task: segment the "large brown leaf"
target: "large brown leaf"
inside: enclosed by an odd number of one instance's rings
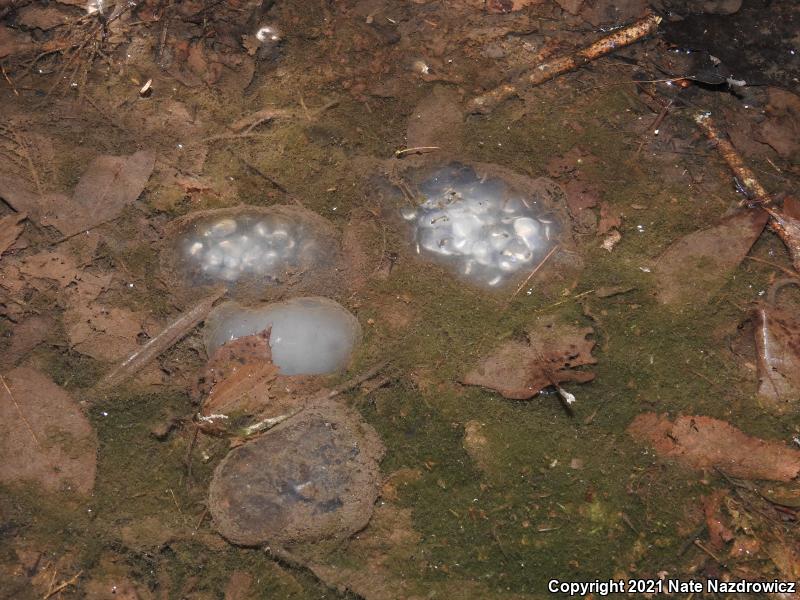
[[[659,455],[676,460],[686,466],[697,469],[717,468],[729,475],[745,479],[760,479],[778,481],[790,481],[800,473],[800,451],[790,448],[782,443],[751,437],[724,421],[704,416],[678,416],[673,424],[665,414],[645,413],[636,417],[626,431],[636,439],[651,444]]]
[[[96,436],[88,421],[73,398],[44,375],[33,369],[20,367],[12,371],[0,381],[0,452],[4,458],[0,462],[0,481],[7,483],[36,482],[49,491],[58,491],[66,488],[85,495],[90,494],[94,484],[96,468]]]
[[[508,341],[480,361],[478,365],[466,374],[463,383],[492,389],[511,399],[525,400],[533,397],[546,387],[565,382],[588,382],[594,378],[594,373],[574,369],[579,366],[593,364],[598,361],[590,354],[596,342],[586,337],[594,332],[591,328],[583,328],[557,323],[551,316],[542,319],[529,329],[526,341]]]
[[[49,252],[45,251],[37,254],[26,257],[21,263],[19,268],[22,274],[31,278],[51,280],[57,282],[60,288],[65,288],[73,282],[77,276],[79,271],[73,258],[66,254],[56,251]]]
[[[71,196],[58,193],[38,194],[21,182],[19,175],[4,171],[0,172],[0,197],[19,212],[26,212],[43,225],[53,226],[65,236],[70,236],[114,219],[120,214],[124,207],[137,199],[146,185],[155,165],[155,155],[148,151],[140,151],[128,156],[98,156],[90,163]]]
[[[207,391],[202,408],[202,414],[206,416],[217,414],[229,415],[238,413],[257,414],[262,411],[269,400],[270,389],[278,377],[278,368],[271,362],[271,350],[269,346],[269,331],[261,334],[243,337],[223,345],[209,360],[202,379],[202,383]]]
[[[128,156],[100,156],[93,159],[74,190],[71,201],[60,206],[42,207],[49,216],[48,224],[54,226],[66,237],[116,218],[125,206],[136,200],[144,188],[154,168],[155,158],[152,152],[140,151]]]
[[[673,243],[658,259],[654,270],[657,280],[657,298],[664,304],[702,304],[714,296],[725,284],[763,230],[768,218],[767,213],[759,209],[746,209],[724,218],[713,227],[692,233]]]

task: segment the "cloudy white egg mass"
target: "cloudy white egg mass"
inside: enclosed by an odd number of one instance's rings
[[[199,222],[184,233],[179,245],[184,263],[192,276],[210,282],[236,283],[243,279],[259,279],[265,282],[277,280],[281,275],[296,268],[319,250],[314,234],[304,223],[277,215],[263,215],[245,213]]]
[[[257,334],[271,328],[269,343],[272,351],[272,359],[283,375],[311,375],[332,373],[346,367],[354,350],[361,338],[361,328],[356,318],[336,301],[320,297],[302,297],[252,308],[245,307],[233,302],[226,302],[215,309],[206,321],[205,342],[209,356],[225,343],[246,336]]]
[[[501,287],[521,274],[530,270],[554,244],[555,222],[535,200],[516,192],[502,180],[496,177],[481,177],[470,166],[452,165],[437,171],[420,185],[420,191],[425,199],[419,206],[407,206],[401,209],[401,216],[410,223],[416,251],[419,255],[445,264],[460,276],[478,285],[492,288]]]

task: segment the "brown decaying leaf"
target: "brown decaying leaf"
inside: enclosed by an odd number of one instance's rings
[[[146,317],[121,308],[104,306],[96,303],[85,305],[79,304],[68,309],[64,315],[64,322],[71,347],[78,352],[102,361],[117,361],[127,356],[138,347],[137,339],[146,327]]]
[[[58,252],[44,252],[24,258],[20,266],[20,272],[24,275],[35,278],[51,280],[56,281],[60,288],[65,288],[74,281],[78,273],[76,265],[72,258]]]
[[[73,398],[44,375],[31,368],[17,368],[9,373],[0,384],[0,451],[4,459],[0,462],[0,481],[7,484],[34,481],[50,492],[68,489],[84,495],[90,494],[94,484],[96,468],[96,436],[88,421]]]
[[[48,337],[55,329],[56,322],[52,316],[46,314],[42,315],[32,315],[14,327],[10,344],[0,355],[0,369],[8,368],[25,356]]]
[[[252,587],[254,582],[253,576],[244,571],[237,571],[232,573],[228,582],[225,588],[225,593],[224,600],[247,600],[253,597]]]
[[[70,236],[114,219],[118,216],[126,205],[136,200],[144,188],[154,168],[155,156],[152,152],[140,151],[128,156],[99,156],[92,161],[76,187],[71,197],[60,193],[46,193],[39,195],[20,182],[18,176],[10,173],[0,173],[0,196],[18,212],[26,212],[43,225],[53,226],[65,236]]]
[[[74,190],[71,201],[61,206],[43,207],[49,215],[48,224],[55,226],[64,236],[70,236],[116,218],[125,206],[136,200],[146,185],[155,164],[155,154],[147,151],[140,151],[128,156],[100,156],[93,159]]]
[[[256,422],[290,415],[304,406],[322,390],[318,378],[309,376],[281,376],[277,367],[273,364],[269,343],[270,329],[257,334],[242,337],[221,346],[209,360],[194,391],[196,396],[203,398],[201,413],[205,417],[220,415],[236,418],[237,422],[241,422],[241,417],[252,417]],[[210,433],[225,433],[225,423],[215,418],[203,421],[204,429]]]
[[[22,54],[33,49],[33,44],[29,35],[20,32],[4,25],[0,25],[0,58],[4,58],[18,54]]]
[[[600,201],[600,194],[597,188],[592,184],[587,182],[581,177],[569,180],[565,186],[566,200],[571,216],[575,217],[582,211],[586,209],[595,207]]]
[[[0,219],[0,256],[13,245],[16,240],[23,230],[23,227],[20,223],[28,216],[24,214],[11,214]]]
[[[613,229],[621,228],[622,222],[622,217],[618,208],[606,202],[600,202],[600,217],[598,225],[598,234],[601,235],[608,233]]]
[[[796,581],[800,579],[800,552],[794,543],[789,540],[782,539],[766,545],[766,550],[768,555],[785,579],[792,581]]]
[[[723,548],[727,542],[731,541],[734,537],[729,527],[723,520],[723,516],[721,513],[721,506],[726,492],[720,489],[715,491],[703,498],[702,504],[710,543],[712,547],[718,550]]]
[[[224,345],[211,358],[205,371],[204,381],[209,390],[202,407],[202,415],[242,413],[252,414],[260,412],[269,399],[269,390],[278,376],[278,368],[272,363],[269,342],[269,331],[261,334],[244,337]]]
[[[45,6],[41,6],[30,4],[20,9],[16,14],[16,19],[17,23],[29,28],[37,28],[46,31],[68,23],[70,19],[70,15],[51,5]]]
[[[771,147],[783,158],[790,159],[800,150],[800,96],[778,88],[770,87],[768,91],[769,103],[766,108],[767,118],[760,123],[753,132],[755,138]]]
[[[767,213],[759,209],[745,209],[726,217],[710,228],[691,233],[672,244],[659,258],[654,269],[657,282],[657,296],[660,302],[667,305],[684,303],[698,304],[708,301],[727,281],[763,230],[768,218]]]
[[[731,476],[746,479],[760,479],[776,481],[790,481],[800,473],[800,451],[790,448],[779,442],[762,440],[748,435],[724,421],[704,416],[678,416],[673,424],[666,414],[644,413],[635,418],[627,430],[632,437],[652,445],[658,455],[674,459],[688,467],[696,469],[707,469],[716,468]]]
[[[754,331],[759,385],[758,398],[763,407],[780,414],[796,411],[800,402],[800,321],[792,311],[782,309],[769,303],[759,304],[753,311]]]
[[[12,207],[18,212],[23,212],[31,214],[31,216],[38,219],[39,203],[39,198],[36,192],[31,190],[22,180],[18,173],[12,172],[0,171],[0,196],[8,205]]]
[[[528,342],[508,341],[481,360],[477,366],[467,373],[463,380],[464,384],[481,386],[497,391],[506,398],[522,400],[530,399],[549,386],[566,382],[589,382],[596,376],[591,372],[575,370],[579,366],[596,364],[597,360],[591,354],[596,341],[586,338],[594,331],[590,328],[580,328],[570,325],[556,323],[553,317],[544,317],[528,330]]]

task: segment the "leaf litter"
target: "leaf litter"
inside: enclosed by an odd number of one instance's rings
[[[4,458],[0,463],[0,481],[8,485],[31,480],[51,492],[70,490],[82,495],[90,495],[95,481],[97,443],[95,433],[76,401],[65,391],[40,372],[29,367],[18,367],[0,379],[0,445]]]
[[[296,414],[322,389],[320,378],[307,376],[280,376],[278,367],[272,362],[272,353],[269,345],[270,329],[258,334],[239,338],[223,345],[213,354],[200,376],[195,395],[203,400],[200,414],[201,428],[210,433],[234,433],[230,428],[230,423],[236,423],[239,432],[258,431],[259,427],[267,427]]]
[[[585,383],[594,379],[595,373],[576,368],[596,364],[597,360],[591,354],[596,341],[587,338],[594,333],[591,327],[582,328],[557,322],[556,317],[543,317],[528,329],[525,341],[513,340],[506,342],[483,358],[463,378],[462,383],[493,389],[508,399],[526,400],[534,397],[545,388],[567,382]]]
[[[344,566],[327,556],[320,557],[318,561],[306,560],[301,565],[311,568],[322,580],[341,590],[349,589],[369,598],[392,598],[409,597],[419,590],[411,588],[418,584],[414,576],[407,576],[407,565],[419,563],[419,544],[427,544],[428,528],[422,526],[419,533],[413,530],[415,512],[407,508],[396,508],[381,502],[377,507],[378,513],[362,532],[347,543],[339,545],[341,562],[348,562]],[[70,342],[74,349],[79,349],[79,334],[87,335],[86,342],[93,336],[98,336],[101,344],[113,343],[113,335],[125,332],[124,337],[129,340],[136,328],[131,325],[143,316],[137,312],[127,311],[126,319],[134,319],[126,323],[116,323],[110,314],[103,313],[108,307],[104,304],[103,293],[113,285],[113,276],[109,273],[98,273],[93,266],[88,273],[83,267],[90,262],[92,257],[70,261],[65,258],[70,255],[66,253],[60,258],[50,256],[51,262],[44,261],[39,264],[35,260],[22,265],[18,258],[19,254],[16,250],[11,256],[6,256],[5,261],[11,261],[7,269],[3,268],[3,279],[0,283],[6,290],[15,290],[12,294],[22,291],[18,298],[24,301],[32,286],[52,294],[54,287],[59,308],[66,308],[66,322],[70,327]],[[183,71],[185,80],[193,79],[215,85],[220,77],[224,75],[223,67],[230,68],[239,65],[245,68],[234,69],[234,75],[242,71],[243,81],[247,82],[252,74],[246,64],[238,63],[228,59],[226,47],[236,47],[230,44],[227,34],[207,37],[189,42],[193,35],[185,34],[184,21],[179,17],[192,10],[203,10],[199,3],[192,3],[164,20],[164,27],[151,27],[155,30],[160,29],[164,38],[158,51],[159,61],[172,62],[172,69]],[[255,418],[266,401],[275,401],[279,388],[274,367],[268,364],[269,359],[263,354],[251,362],[246,360],[229,372],[222,368],[217,371],[213,383],[207,394],[201,413],[204,417],[219,411],[231,415],[245,414]],[[163,168],[160,163],[159,168],[167,175],[162,186],[166,193],[155,203],[152,193],[148,194],[148,203],[158,211],[171,211],[209,202],[207,192],[212,189],[206,182],[216,181],[218,173],[201,178],[202,168],[189,169],[198,173],[187,173],[176,169],[174,164]],[[529,393],[541,384],[535,379],[544,380],[546,386],[563,380],[574,366],[580,366],[578,358],[571,358],[571,351],[556,348],[554,356],[531,356],[536,343],[529,339],[522,345],[528,347],[528,355],[520,355],[527,373],[520,373],[521,369],[513,373],[521,381],[516,383],[516,393]],[[62,235],[67,236],[71,230],[81,231],[94,225],[79,225],[64,217],[59,211],[73,210],[76,199],[61,195],[49,195],[38,189],[24,198],[30,202],[32,219],[41,223],[39,217],[44,216],[44,222],[59,223]],[[461,580],[445,569],[448,565],[442,564],[442,573],[447,573],[447,582],[442,576],[434,585],[437,592],[447,594],[448,586],[451,596],[492,596],[496,590],[488,588],[497,582],[491,581],[484,590],[473,580]],[[608,204],[601,202],[599,206],[600,218],[598,233],[605,236],[604,247],[610,251],[621,238],[619,231],[621,221]],[[585,221],[582,225],[588,230],[593,226],[593,220],[586,217],[596,216],[596,207],[580,205],[592,195],[602,191],[590,187],[591,181],[590,177],[584,186],[582,181],[580,187],[573,184],[573,202],[576,214],[581,214]],[[527,2],[503,2],[492,2],[487,9],[482,2],[471,2],[476,10],[482,13],[487,11],[508,12]],[[148,23],[161,20],[161,15],[146,16],[149,9],[158,3],[147,2],[146,6],[134,8],[131,16]],[[114,104],[113,119],[124,126],[124,117],[133,104],[129,102],[125,104]],[[360,84],[357,74],[347,67],[349,80],[345,89],[352,86],[354,96],[358,98]],[[236,194],[216,194],[216,198],[209,200],[212,205],[228,203]],[[476,426],[477,421],[471,421],[466,429],[472,436],[472,441],[480,442],[479,431]],[[609,297],[628,288],[620,286],[619,290],[609,288],[607,292],[599,288],[596,292],[597,297]],[[149,101],[150,108],[164,113],[164,121],[172,127],[174,123],[156,101]],[[374,61],[375,70],[372,78],[378,82],[384,79],[378,70],[381,61],[377,55]],[[158,160],[169,162],[177,160],[175,156],[185,156],[185,153],[165,153]],[[725,510],[724,503],[714,502],[709,507],[709,519],[713,518],[713,511]],[[335,22],[337,15],[333,9],[324,9],[326,21]],[[159,91],[166,88],[162,77],[155,79],[156,99]],[[591,347],[577,354],[590,358],[583,364],[592,364]],[[42,323],[31,323],[31,330],[41,337]],[[580,2],[566,2],[572,9],[571,14],[579,12]],[[34,209],[43,205],[51,207],[52,215],[46,211],[43,215]],[[276,454],[284,458],[285,450],[278,439]],[[133,55],[130,62],[135,65],[137,45],[132,43],[130,50]],[[111,23],[114,37],[121,38],[118,27],[119,23]],[[213,29],[216,20],[212,15],[208,15],[209,32]],[[202,137],[179,134],[179,141],[183,141]],[[214,584],[201,577],[199,585],[205,588]],[[253,158],[253,162],[260,165],[265,160],[256,153]],[[147,105],[143,101],[136,104],[137,115]],[[130,357],[135,362],[141,353],[135,348]],[[513,24],[506,27],[511,31],[527,29]],[[591,377],[589,372],[577,370],[578,377]],[[425,58],[433,65],[444,63],[434,58]],[[375,20],[391,30],[376,13]],[[164,591],[169,591],[169,577],[165,578]],[[393,18],[385,18],[390,23],[395,25],[396,14],[392,13]],[[180,55],[180,44],[185,44],[185,56]],[[396,46],[406,50],[407,39]],[[371,24],[373,17],[372,12],[366,19],[366,24]],[[205,159],[205,152],[201,150],[199,163]],[[371,113],[373,109],[364,101],[367,112]],[[163,520],[153,517],[156,527]],[[370,310],[368,299],[364,304],[366,312]],[[263,350],[265,343],[262,339],[257,340]],[[620,257],[624,256],[629,248],[623,248]],[[176,500],[179,513],[183,504]],[[394,74],[390,80],[402,81]],[[294,151],[288,146],[285,153],[290,154]],[[319,37],[319,43],[325,43],[325,37]],[[477,548],[479,559],[482,552],[483,548]],[[598,13],[605,4],[600,3],[597,9]],[[204,15],[202,28],[206,28],[206,19]],[[168,149],[173,149],[176,144],[171,142]],[[246,11],[237,10],[244,18]],[[295,457],[289,457],[285,462],[290,463]],[[185,334],[188,329],[184,327],[179,329]],[[551,40],[545,40],[545,46],[551,44]],[[303,490],[298,491],[292,488],[295,493],[302,494]],[[435,23],[427,21],[435,30]],[[180,40],[176,46],[173,37]],[[132,77],[138,77],[137,73],[131,72]],[[302,500],[309,502],[310,495]],[[535,380],[530,384],[525,378]],[[159,576],[159,588],[163,584]],[[277,8],[270,17],[276,16]],[[330,35],[327,31],[323,31],[324,36]],[[138,88],[140,82],[133,80]],[[157,145],[157,136],[152,136]],[[0,189],[5,184],[0,180]],[[123,593],[128,593],[127,588],[123,588]],[[20,271],[20,266],[24,267],[25,272]],[[260,391],[268,390],[263,396]],[[376,101],[370,98],[374,107]],[[509,553],[519,551],[508,549]],[[167,326],[166,330],[171,331],[171,326]],[[235,183],[230,186],[235,191]],[[497,546],[502,544],[498,538]],[[192,321],[191,328],[197,323]],[[579,569],[587,568],[582,564]],[[501,545],[502,554],[506,554]],[[169,18],[169,29],[166,25]],[[204,523],[201,516],[200,524]],[[280,152],[285,152],[282,146]],[[493,517],[499,520],[501,516]],[[200,529],[199,523],[195,529]],[[26,319],[23,324],[30,322]],[[785,572],[792,572],[787,568]]]
[[[710,228],[690,233],[672,244],[658,259],[653,270],[657,284],[657,297],[662,304],[671,305],[691,304],[700,305],[708,301],[724,286],[762,232],[770,215],[759,209],[744,209],[725,217]]]
[[[0,219],[0,256],[6,252],[9,248],[13,246],[17,239],[24,229],[22,223],[28,216],[23,213],[8,215]]]
[[[679,416],[672,422],[668,416],[654,413],[645,413],[636,417],[626,431],[636,439],[651,445],[658,455],[675,460],[688,467],[696,469],[718,469],[731,476],[746,479],[760,479],[776,481],[792,481],[800,472],[800,452],[779,442],[769,441],[750,436],[726,422],[706,416]]]
[[[785,285],[800,285],[800,280],[792,279],[784,279],[775,282],[770,290],[767,301],[759,303],[753,310],[754,332],[758,378],[758,397],[761,404],[765,408],[779,414],[796,413],[800,399],[800,320],[797,316],[797,312],[790,307],[782,307],[776,304],[776,294]]]
[[[18,174],[10,172],[0,172],[0,197],[18,211],[28,213],[41,224],[53,226],[66,238],[117,218],[125,207],[136,200],[143,190],[155,166],[155,155],[148,151],[140,151],[128,156],[99,156],[92,160],[71,196],[53,192],[39,193],[20,182]]]

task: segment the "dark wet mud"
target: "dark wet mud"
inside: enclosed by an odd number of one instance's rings
[[[664,40],[682,49],[709,53],[719,59],[734,79],[746,81],[748,85],[755,86],[776,85],[796,92],[800,83],[800,43],[797,32],[800,27],[800,10],[795,2],[774,0],[744,0],[739,10],[732,15],[708,14],[694,14],[690,6],[677,9],[672,18],[667,18],[664,27]]]

